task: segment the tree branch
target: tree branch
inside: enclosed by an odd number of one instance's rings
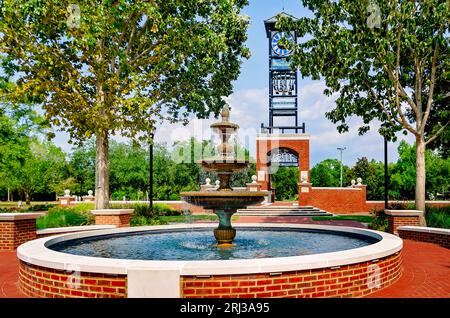
[[[450,119],[446,124],[441,127],[436,133],[425,142],[425,145],[427,145],[434,140],[443,132],[446,127],[450,125]]]
[[[426,123],[429,117],[433,100],[433,96],[434,92],[436,75],[437,60],[438,60],[439,49],[438,42],[437,44],[436,42],[433,56],[433,60],[431,68],[430,83],[429,88],[428,99],[425,113],[424,114],[421,124],[419,127],[420,132],[423,133],[425,130]],[[438,35],[442,32],[442,27],[439,32]]]

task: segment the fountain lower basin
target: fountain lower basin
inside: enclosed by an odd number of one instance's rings
[[[117,229],[68,234],[31,241],[20,246],[17,251],[20,262],[20,288],[26,294],[33,297],[190,297],[194,296],[239,297],[360,297],[390,285],[401,275],[401,258],[402,240],[390,234],[370,230],[344,227],[284,224],[248,224],[236,226],[240,231],[260,229],[283,231],[319,231],[344,235],[354,235],[366,237],[377,242],[364,246],[340,251],[306,255],[281,257],[220,260],[145,260],[83,256],[53,251],[51,246],[75,239],[95,239],[107,235],[133,235],[154,231],[160,233],[177,231],[196,230],[208,231],[212,229],[210,224],[162,226]]]

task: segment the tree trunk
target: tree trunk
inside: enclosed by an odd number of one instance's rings
[[[424,212],[423,217],[420,218],[420,226],[426,226],[425,213],[425,206],[426,186],[425,188],[426,180],[425,157],[425,152],[426,146],[423,137],[416,137],[416,178],[415,197],[415,201],[416,209]]]
[[[95,193],[95,209],[104,209],[108,207],[109,201],[109,162],[108,155],[109,147],[108,132],[101,132],[96,134],[96,169],[95,174],[96,178]]]
[[[26,205],[29,205],[27,206],[31,205],[31,197],[29,192],[25,191],[25,197]]]

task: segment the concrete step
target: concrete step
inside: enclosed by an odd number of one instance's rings
[[[311,206],[277,206],[267,205],[265,206],[250,206],[245,209],[240,209],[237,211],[237,215],[246,216],[332,216],[333,214],[321,210],[315,207]]]

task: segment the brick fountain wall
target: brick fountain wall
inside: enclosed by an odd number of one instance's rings
[[[181,297],[188,298],[218,298],[233,297],[244,298],[267,297],[294,297],[299,298],[322,297],[361,297],[393,284],[402,274],[402,264],[401,251],[375,261],[358,263],[334,268],[330,268],[274,273],[231,275],[213,275],[208,277],[188,276],[181,276]],[[126,275],[99,274],[82,272],[77,276],[71,271],[55,270],[30,264],[20,261],[19,284],[21,290],[30,297],[45,297],[49,298],[66,297],[127,298],[127,279]]]

